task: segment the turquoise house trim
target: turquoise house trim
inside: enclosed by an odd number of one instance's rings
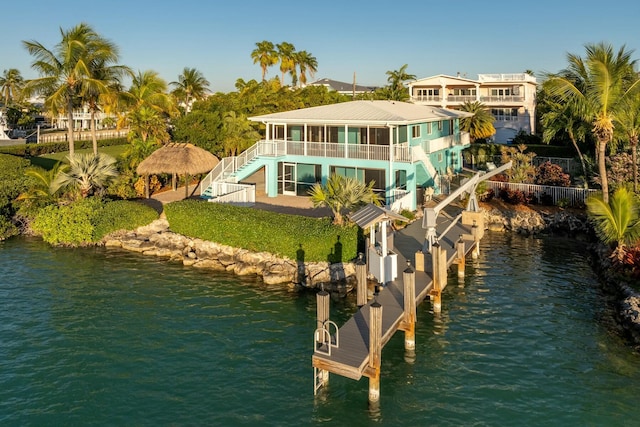
[[[315,182],[325,183],[333,172],[374,183],[374,190],[381,194],[388,205],[414,210],[422,203],[420,189],[426,187],[439,188],[439,178],[450,170],[457,171],[461,170],[460,153],[468,143],[468,136],[460,132],[459,119],[469,113],[394,101],[354,101],[252,117],[250,120],[260,123],[265,137],[249,150],[253,153],[252,159],[243,159],[242,166],[231,172],[226,178],[241,182],[259,170],[264,170],[264,192],[271,197],[286,194],[303,196]]]

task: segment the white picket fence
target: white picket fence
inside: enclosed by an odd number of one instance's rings
[[[554,205],[557,205],[559,201],[564,200],[570,206],[584,206],[586,199],[590,196],[598,193],[598,190],[570,187],[548,186],[531,184],[499,182],[498,181],[487,181],[488,188],[492,188],[497,197],[501,189],[519,190],[526,194],[533,194],[539,201],[544,197],[550,197]]]

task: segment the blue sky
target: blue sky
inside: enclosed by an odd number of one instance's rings
[[[319,65],[315,77],[351,82],[355,71],[358,84],[385,85],[387,72],[408,64],[408,72],[420,78],[438,74],[462,74],[475,79],[479,73],[513,73],[530,69],[537,73],[558,71],[566,66],[566,52],[583,54],[585,43],[609,42],[617,49],[623,44],[635,51],[633,58],[640,59],[640,1],[613,1],[606,3],[591,1],[438,1],[423,0],[387,1],[342,1],[326,0],[322,2],[251,0],[229,1],[194,0],[171,1],[160,0],[52,1],[33,0],[26,3],[14,1],[5,2],[1,8],[0,70],[17,67],[25,78],[37,77],[30,67],[32,58],[22,46],[22,40],[36,40],[51,49],[60,39],[60,28],[68,29],[82,22],[88,23],[100,34],[116,43],[120,47],[121,63],[137,70],[155,70],[167,81],[174,81],[185,67],[198,69],[210,81],[212,91],[232,91],[237,78],[248,80],[261,78],[260,68],[249,58],[256,42],[267,40],[277,43],[286,41],[316,57]],[[276,65],[270,69],[267,77],[280,76]]]

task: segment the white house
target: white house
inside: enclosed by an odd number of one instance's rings
[[[536,78],[526,73],[516,73],[514,74],[479,74],[477,80],[456,76],[439,75],[421,79],[408,83],[411,102],[422,105],[436,106],[444,108],[456,109],[466,102],[478,101],[484,104],[495,118],[494,126],[496,130],[494,141],[498,143],[509,143],[518,132],[535,133],[536,90],[537,86]]]

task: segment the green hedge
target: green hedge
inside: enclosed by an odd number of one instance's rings
[[[356,257],[358,244],[358,226],[337,227],[327,218],[319,219],[293,215],[289,215],[224,204],[211,203],[195,200],[185,200],[165,205],[164,210],[172,231],[188,236],[256,252],[266,252],[295,260],[299,258],[300,244],[304,253],[304,260],[309,262],[332,261],[330,262],[350,261]]]
[[[50,205],[40,210],[32,224],[32,229],[47,242],[54,245],[82,246],[98,242],[107,234],[121,229],[130,230],[150,223],[158,217],[157,211],[150,207],[133,201],[112,201],[106,202],[98,198],[93,198],[82,199],[68,205]]]
[[[0,153],[10,154],[23,157],[36,157],[45,154],[60,152],[65,152],[69,150],[69,144],[65,141],[58,142],[53,142],[38,144],[29,143],[10,146],[0,147]],[[120,145],[127,144],[127,138],[113,138],[111,139],[103,139],[98,141],[98,145],[102,147],[107,146]],[[87,149],[92,148],[93,145],[91,140],[83,140],[81,141],[75,141],[75,149]]]
[[[12,225],[11,220],[15,212],[15,207],[13,202],[17,196],[27,190],[30,180],[24,173],[26,169],[31,164],[28,160],[12,155],[0,154],[0,240],[11,236],[17,234],[17,229]]]

